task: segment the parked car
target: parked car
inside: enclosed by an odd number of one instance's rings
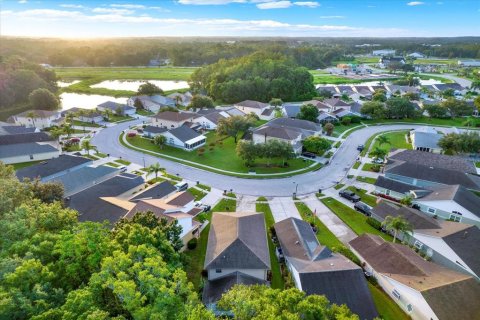
[[[303,152],[302,155],[303,156],[308,158],[315,159],[316,157],[317,156],[313,153],[309,152]]]
[[[354,209],[362,213],[367,216],[371,216],[371,207],[366,204],[362,202],[356,202],[354,205]]]
[[[339,194],[340,196],[345,198],[353,202],[358,202],[362,199],[352,191],[348,190],[343,190],[339,192]]]
[[[187,190],[188,188],[188,183],[185,182],[181,182],[175,185],[175,186],[178,192]]]
[[[202,205],[201,207],[203,210],[203,212],[206,212],[211,210],[211,206],[209,205]]]
[[[119,166],[120,172],[126,172],[127,170],[127,166],[121,166],[120,168]]]
[[[358,151],[363,151],[365,147],[364,147],[363,143],[362,145],[358,145],[357,148]]]
[[[376,158],[372,160],[372,163],[377,164],[384,164],[384,159],[378,158]]]

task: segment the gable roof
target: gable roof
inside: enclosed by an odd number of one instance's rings
[[[325,104],[334,107],[349,107],[349,104],[340,99],[336,98],[328,98],[330,99],[326,99],[322,102]]]
[[[153,133],[162,133],[168,131],[168,129],[164,127],[161,127],[149,125],[143,129],[144,132]]]
[[[161,120],[171,121],[178,122],[185,121],[193,118],[196,115],[193,113],[183,112],[165,111],[164,112],[160,112],[153,116],[151,117]]]
[[[0,135],[14,135],[21,134],[34,133],[37,129],[34,127],[16,126],[14,125],[7,125],[5,126],[0,126]]]
[[[300,104],[284,104],[283,107],[288,118],[289,117],[296,117],[299,112],[300,112],[301,106]]]
[[[400,182],[400,181],[389,179],[383,176],[379,176],[374,184],[375,186],[383,188],[394,191],[400,193],[404,193],[404,194],[408,193],[412,190],[417,189],[421,188],[420,187]]]
[[[480,197],[475,195],[464,187],[460,185],[453,185],[442,188],[439,188],[434,190],[426,196],[422,197],[417,200],[424,201],[447,200],[452,200],[454,201],[472,213],[480,217]]]
[[[40,163],[27,167],[20,169],[16,171],[16,175],[19,180],[26,178],[32,179],[39,178],[45,178],[57,173],[79,166],[88,163],[92,163],[92,160],[87,158],[69,155],[60,155],[59,157],[44,161]]]
[[[321,101],[317,100],[309,100],[311,101],[306,101],[301,105],[308,105],[310,104],[318,108],[319,109],[330,109],[330,106],[329,106]]]
[[[225,119],[227,117],[223,116],[220,112],[210,112],[212,113],[208,113],[203,115],[201,115],[205,118],[215,124],[219,124],[218,123],[221,119]]]
[[[159,199],[163,198],[176,191],[176,189],[174,185],[173,185],[168,181],[164,181],[149,188],[144,190],[144,191],[137,194],[132,198],[129,200],[133,202],[138,202],[139,200],[154,199]]]
[[[291,128],[279,127],[264,126],[262,127],[257,129],[253,131],[253,134],[262,135],[262,136],[271,137],[287,140],[294,140],[298,138],[302,133],[296,130],[290,129]]]
[[[116,112],[117,108],[121,108],[122,110],[126,108],[127,106],[124,104],[119,103],[111,101],[106,101],[106,102],[99,104],[98,107],[103,108],[109,109]]]
[[[206,269],[226,268],[245,269],[270,269],[270,259],[266,235],[265,222],[263,214],[259,213],[233,212],[215,212],[212,216],[204,267]]]
[[[34,113],[36,117],[41,118],[47,118],[58,114],[58,112],[57,111],[41,110],[28,110],[13,116],[16,117],[29,117],[29,113],[33,112],[33,115]]]
[[[276,118],[265,124],[268,126],[281,126],[291,128],[306,130],[310,131],[315,132],[321,131],[321,127],[315,123],[307,120],[298,119],[284,118]]]
[[[437,133],[433,133],[414,131],[412,134],[414,135],[414,139],[415,147],[421,147],[433,149],[438,149],[440,148],[438,144],[439,140],[444,136],[442,135]]]
[[[0,135],[0,145],[6,145],[26,143],[39,142],[48,142],[55,141],[51,136],[44,132],[34,132],[30,133],[16,134],[4,135]]]
[[[462,229],[443,237],[443,239],[463,261],[467,264],[469,268],[473,270],[477,276],[480,276],[480,256],[478,248],[478,244],[480,243],[480,229],[476,226],[472,226]]]
[[[182,126],[175,128],[168,131],[168,132],[183,142],[186,142],[195,138],[202,136],[203,135],[195,131],[187,126]]]
[[[372,213],[379,217],[384,219],[388,216],[392,216],[394,217],[401,216],[407,220],[410,224],[414,230],[423,229],[441,229],[440,223],[435,219],[431,217],[425,215],[415,209],[403,206],[397,206],[382,200],[379,204],[372,209]]]
[[[261,109],[265,108],[269,106],[267,103],[260,102],[258,101],[249,100],[245,100],[234,104],[237,106],[246,107],[248,108]]]
[[[8,158],[18,156],[38,154],[55,152],[59,152],[59,150],[49,144],[41,144],[33,142],[31,143],[25,143],[5,145],[0,145],[0,158]]]

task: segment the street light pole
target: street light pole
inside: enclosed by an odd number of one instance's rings
[[[293,194],[293,198],[296,198],[297,193],[298,189],[298,183],[294,182],[293,182],[294,183],[296,187],[295,188],[295,192]]]
[[[145,159],[146,158],[142,157],[143,161],[143,167],[146,168],[145,163]]]

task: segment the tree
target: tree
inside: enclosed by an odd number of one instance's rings
[[[298,119],[308,120],[309,121],[316,122],[319,115],[319,111],[316,107],[311,104],[306,104],[308,105],[302,105],[300,109],[300,111],[297,116]]]
[[[387,97],[384,90],[378,90],[377,92],[376,90],[372,97],[372,100],[375,101],[383,102],[387,101]]]
[[[137,93],[139,95],[146,95],[150,96],[158,94],[162,95],[164,93],[163,90],[154,84],[149,82],[147,82],[139,86]]]
[[[395,243],[397,236],[398,232],[407,233],[405,234],[412,233],[413,233],[413,229],[409,222],[404,218],[405,217],[399,216],[395,217],[388,215],[382,223],[383,226],[388,230],[392,230],[394,231],[394,235],[393,242]]]
[[[316,136],[311,136],[306,138],[303,142],[303,146],[306,150],[307,151],[312,152],[318,154],[322,154],[331,147],[331,144],[327,139]]]
[[[331,136],[335,127],[334,126],[332,123],[326,123],[325,125],[324,123],[323,129],[329,137],[330,136]]]
[[[458,134],[454,133],[446,134],[438,141],[438,145],[441,147],[444,152],[449,154],[456,153],[480,153],[480,137],[479,133],[475,132],[465,132]]]
[[[58,143],[60,139],[60,138],[63,133],[63,130],[61,128],[55,127],[49,132],[49,133],[51,137],[55,139]]]
[[[478,111],[479,113],[480,111],[480,95],[478,96],[474,99],[474,104]]]
[[[87,151],[88,156],[90,151],[91,150],[97,150],[97,148],[93,145],[91,144],[90,140],[83,140],[81,146],[83,150]]]
[[[441,92],[441,94],[443,98],[453,98],[455,93],[454,89],[450,88],[447,89]]]
[[[397,119],[408,118],[415,118],[416,114],[414,105],[407,99],[400,97],[393,97],[388,99],[386,103],[387,115],[391,118]]]
[[[143,110],[144,108],[142,101],[139,98],[135,98],[134,105],[134,106],[138,112],[138,110]]]
[[[67,123],[63,125],[63,130],[65,134],[66,134],[68,138],[73,134],[74,130],[71,124],[69,123]]]
[[[473,90],[480,89],[480,80],[475,80],[473,81],[472,82],[470,87],[472,91]]]
[[[214,108],[214,104],[212,99],[210,97],[202,95],[194,95],[191,100],[191,101],[187,107],[189,108],[187,109],[197,109],[210,108]]]
[[[367,115],[374,119],[382,119],[386,118],[387,112],[387,111],[383,102],[377,101],[373,101],[369,102],[365,102],[362,106],[360,110],[362,114]]]
[[[240,116],[231,116],[233,117],[224,118],[220,119],[216,130],[218,135],[226,135],[234,138],[234,142],[237,143],[238,134],[245,131],[254,124],[255,120],[253,117],[247,116],[246,117]]]
[[[449,111],[446,107],[441,104],[431,104],[424,107],[424,108],[428,113],[428,115],[432,118],[448,118],[449,116]]]
[[[59,101],[55,95],[47,89],[40,88],[31,92],[28,96],[29,101],[30,105],[33,109],[48,110],[55,110],[59,108]]]
[[[259,147],[251,141],[247,141],[243,140],[237,144],[236,149],[236,154],[245,161],[245,165],[248,167],[252,166],[255,160],[259,155]]]
[[[45,203],[52,203],[56,201],[63,202],[64,196],[64,188],[63,184],[57,181],[47,182],[42,183],[39,179],[36,179],[31,182],[27,182],[27,187],[31,193],[33,198],[38,199]]]
[[[36,117],[37,119],[37,115],[34,111],[31,111],[27,112],[26,116],[32,120],[32,126],[35,127],[36,127],[35,122]]]
[[[376,138],[376,139],[379,144],[380,148],[383,144],[391,144],[390,139],[385,135],[381,135]]]
[[[167,140],[165,136],[161,135],[156,135],[153,140],[155,145],[159,146],[161,150],[162,148],[163,150],[163,146],[166,144]]]
[[[408,92],[404,94],[404,97],[411,101],[418,100],[420,99],[420,97],[418,93],[412,92]]]
[[[158,177],[158,173],[164,170],[160,165],[158,162],[147,167],[147,176],[149,176],[151,174],[155,174],[155,179],[159,178]]]
[[[112,112],[111,110],[107,108],[108,109],[105,109],[102,113],[104,117],[107,121],[110,120],[111,115],[112,117]]]
[[[247,285],[237,285],[223,295],[217,305],[219,309],[232,312],[234,319],[244,320],[265,319],[328,319],[359,320],[358,316],[352,313],[346,305],[339,306],[330,303],[324,295],[309,295],[295,288],[285,289],[287,290],[274,289],[267,286],[259,285],[245,286]]]
[[[384,160],[388,153],[388,151],[387,150],[379,148],[380,147],[375,147],[373,151],[371,151],[369,155],[375,159],[380,159]]]
[[[458,100],[454,98],[448,98],[448,99],[442,102],[441,105],[447,109],[450,113],[453,118],[457,117],[468,116],[472,115],[473,113],[473,107],[463,100]]]
[[[271,99],[269,103],[270,105],[275,107],[275,108],[279,107],[283,105],[283,103],[282,99],[274,98],[272,99]]]
[[[317,91],[317,94],[320,98],[325,99],[332,98],[333,95],[331,91],[329,90],[323,89],[321,89]]]

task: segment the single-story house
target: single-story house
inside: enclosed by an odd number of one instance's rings
[[[165,112],[160,112],[150,118],[151,120],[151,124],[155,126],[164,127],[168,129],[182,127],[185,122],[192,122],[197,115],[195,113],[185,112],[163,111]]]
[[[263,110],[259,116],[260,119],[263,120],[268,120],[266,121],[273,119],[275,116],[275,111],[273,107],[271,107]]]
[[[328,122],[331,123],[337,122],[339,121],[337,117],[334,115],[330,113],[322,111],[320,111],[319,114],[318,118],[317,116],[317,121],[322,124],[324,124]]]
[[[189,151],[193,150],[205,145],[206,141],[206,137],[203,135],[186,126],[182,126],[169,130],[160,134],[166,137],[167,141],[167,145],[173,146],[179,148]]]
[[[226,291],[237,284],[253,284],[268,285],[267,277],[270,270],[270,258],[267,240],[264,214],[251,212],[213,212],[208,238],[204,268],[209,274],[203,292],[203,302],[209,308],[215,310],[216,303]]]
[[[400,93],[398,94],[403,95],[407,93],[414,93],[419,94],[420,92],[419,88],[411,86],[396,85],[390,84],[385,87],[387,88],[389,93],[391,94],[395,94]]]
[[[104,117],[100,111],[93,109],[87,109],[77,108],[76,107],[63,111],[62,112],[62,116],[66,118],[66,115],[70,113],[74,115],[74,119],[76,119],[83,122],[94,123],[99,123],[103,121],[104,121]],[[82,112],[83,110],[83,114],[78,114]]]
[[[46,182],[56,178],[67,173],[81,168],[92,164],[94,162],[90,159],[86,158],[77,156],[69,155],[60,155],[59,157],[37,164],[20,169],[16,171],[16,175],[19,180],[22,180],[26,178],[33,180],[38,178],[42,182]]]
[[[474,319],[480,314],[480,305],[478,301],[480,297],[480,285],[473,277],[447,269],[434,263],[426,261],[407,246],[388,242],[376,235],[364,234],[349,242],[350,248],[360,259],[366,272],[376,279],[378,283],[389,296],[413,319],[433,319],[437,320]]]
[[[347,103],[340,99],[336,98],[331,98],[329,99],[325,99],[323,102],[324,105],[326,105],[330,108],[329,111],[332,112],[336,110],[341,108],[350,110],[350,104]]]
[[[174,103],[184,106],[188,106],[190,103],[193,97],[191,93],[190,92],[182,93],[176,93],[178,92],[167,95],[169,96],[166,97],[172,99],[176,102]]]
[[[270,108],[269,104],[260,102],[259,101],[245,100],[246,101],[239,102],[235,104],[234,103],[234,107],[240,110],[246,114],[254,113],[260,117],[262,113],[265,109]]]
[[[33,127],[37,128],[42,129],[48,128],[57,124],[61,117],[61,113],[56,111],[42,110],[29,110],[18,114],[11,117],[12,121],[17,125],[22,125],[28,127]]]
[[[312,105],[316,107],[320,110],[318,111],[323,111],[327,112],[331,110],[331,106],[321,101],[317,100],[309,100],[311,101],[307,101],[303,102],[303,105]]]
[[[135,114],[136,113],[136,109],[135,108],[128,105],[123,104],[111,101],[107,101],[98,105],[97,108],[99,111],[103,111],[110,110],[113,114],[117,114],[123,116],[131,116]]]
[[[155,113],[158,112],[163,108],[170,107],[176,107],[176,100],[170,97],[166,97],[161,95],[153,95],[151,96],[143,95],[141,96],[136,96],[130,97],[127,101],[127,105],[130,107],[135,107],[135,102],[137,99],[141,102],[144,109]]]
[[[406,63],[404,58],[400,56],[383,56],[379,59],[379,63],[378,66],[383,69],[387,68],[391,65],[395,63],[397,63],[401,65],[403,65]]]
[[[399,233],[398,238],[403,241],[416,248],[423,253],[433,261],[451,269],[471,275],[480,280],[480,253],[476,246],[480,240],[480,230],[477,226],[456,222],[443,220],[431,217],[416,209],[403,206],[399,206],[383,201],[372,209],[372,217],[382,223],[387,216],[402,216],[411,226],[414,232],[406,234]]]
[[[337,92],[342,95],[344,94],[348,96],[352,95],[353,94],[357,92],[351,87],[353,86],[345,85],[337,85],[336,88]]]
[[[412,144],[414,150],[437,153],[441,153],[442,149],[438,145],[439,140],[444,136],[431,127],[426,126],[421,128],[410,131],[410,137]]]
[[[0,145],[0,161],[6,164],[12,164],[51,159],[60,156],[60,150],[56,148],[49,144],[44,144],[33,142],[29,143],[12,144],[4,145]]]
[[[143,129],[143,136],[147,137],[148,138],[152,138],[165,132],[169,130],[168,129],[164,127],[161,127],[149,125],[144,128]]]
[[[273,127],[265,125],[261,127],[254,130],[252,136],[252,141],[257,144],[265,143],[270,140],[278,140],[286,142],[292,145],[295,153],[298,154],[302,152],[302,146],[301,142],[302,138],[302,133],[298,130],[293,129],[284,127]]]
[[[218,124],[221,119],[225,119],[229,117],[228,113],[219,111],[213,110],[213,112],[204,113],[199,115],[193,119],[193,122],[198,124],[201,125],[202,129],[207,130],[216,130]]]
[[[290,271],[296,287],[309,295],[313,294],[324,295],[332,303],[339,305],[346,304],[348,308],[362,319],[375,319],[378,315],[365,278],[361,268],[340,254],[334,253],[327,247],[320,244],[309,223],[296,218],[291,217],[274,224],[274,228],[287,266]]]
[[[5,135],[10,135],[23,134],[39,132],[39,129],[38,129],[34,127],[27,127],[23,125],[6,125],[8,124],[0,126],[0,136]]]
[[[291,118],[296,118],[302,106],[302,104],[298,103],[286,103],[282,105],[282,112],[286,117]]]

